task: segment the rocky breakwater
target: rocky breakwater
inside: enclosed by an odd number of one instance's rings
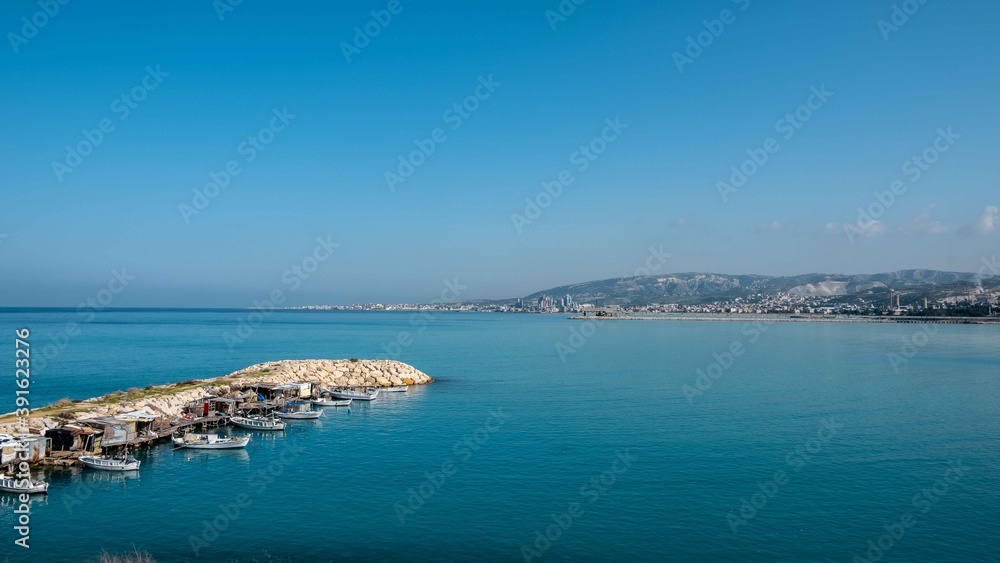
[[[392,360],[286,360],[257,364],[231,374],[225,377],[237,386],[241,383],[264,380],[281,383],[295,381],[313,381],[328,387],[382,387],[426,384],[432,382],[432,378],[410,365]]]
[[[54,404],[32,411],[28,428],[20,427],[12,412],[0,417],[0,433],[24,433],[43,434],[45,429],[58,427],[74,421],[113,415],[144,409],[164,415],[178,417],[190,402],[208,395],[225,395],[250,383],[263,381],[279,383],[294,382],[316,382],[322,387],[380,387],[427,384],[433,381],[431,377],[407,364],[392,360],[362,360],[356,359],[320,360],[283,360],[257,364],[223,376],[205,379],[194,379],[179,383],[147,387],[142,389],[135,388],[81,401],[62,400]]]

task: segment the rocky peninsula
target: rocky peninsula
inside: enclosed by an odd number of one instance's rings
[[[189,402],[206,396],[222,395],[251,383],[264,381],[277,383],[298,382],[314,382],[323,387],[384,387],[404,385],[420,385],[432,382],[432,378],[409,364],[393,360],[361,360],[353,358],[336,360],[321,359],[272,361],[253,365],[223,376],[206,379],[194,379],[179,383],[135,388],[85,400],[63,399],[51,405],[31,411],[28,428],[18,426],[18,419],[11,413],[0,417],[0,433],[21,434],[42,434],[47,429],[59,427],[74,421],[110,416],[142,409],[170,417],[179,417]]]

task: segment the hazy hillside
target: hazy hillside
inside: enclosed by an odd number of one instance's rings
[[[903,292],[904,301],[927,298],[938,299],[955,295],[966,295],[980,284],[995,291],[1000,285],[1000,277],[984,277],[968,272],[949,272],[933,270],[904,270],[894,272],[871,274],[805,274],[792,276],[736,275],[705,273],[680,273],[607,279],[551,288],[526,296],[524,300],[534,300],[544,294],[556,298],[569,295],[578,303],[588,302],[603,305],[643,305],[653,303],[676,303],[695,304],[748,296],[754,294],[772,294],[783,292],[806,296],[845,297],[886,295],[890,290]]]

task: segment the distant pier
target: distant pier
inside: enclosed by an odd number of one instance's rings
[[[569,318],[573,320],[630,321],[709,321],[750,322],[754,321],[771,322],[829,322],[852,323],[887,323],[906,324],[923,323],[946,324],[987,324],[1000,325],[1000,317],[940,317],[884,316],[826,315],[799,315],[761,314],[757,315],[737,314],[728,315],[722,314],[661,314],[639,315],[618,313],[614,315],[577,315]]]

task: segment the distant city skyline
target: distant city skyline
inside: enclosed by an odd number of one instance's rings
[[[496,6],[391,1],[328,3],[305,1],[280,6],[205,2],[188,5],[62,4],[46,15],[35,1],[16,0],[0,7],[3,120],[8,140],[0,154],[0,187],[9,202],[0,211],[0,306],[75,306],[92,298],[113,307],[249,307],[279,291],[286,305],[430,302],[449,290],[463,300],[513,298],[568,284],[649,273],[706,272],[733,274],[873,273],[909,269],[975,272],[996,261],[1000,239],[997,150],[1000,145],[1000,77],[986,70],[1000,67],[999,4],[978,0],[952,5],[924,3],[905,11],[893,0],[854,6],[724,0],[717,2],[509,2]]]

